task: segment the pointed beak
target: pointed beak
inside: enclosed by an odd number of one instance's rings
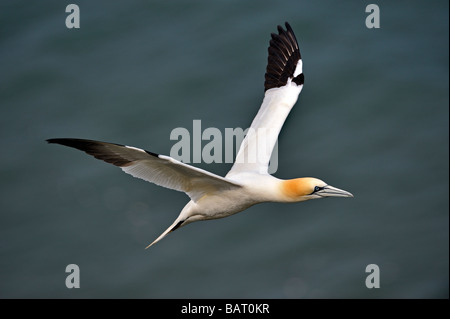
[[[324,197],[355,197],[351,193],[341,189],[328,185],[321,190],[316,193],[317,194]]]

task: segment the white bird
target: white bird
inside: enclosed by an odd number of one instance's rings
[[[134,147],[91,140],[67,138],[48,139],[48,143],[57,143],[81,150],[97,158],[120,167],[124,172],[158,185],[171,189],[184,192],[189,196],[190,200],[170,227],[151,243],[147,248],[158,242],[169,233],[192,222],[226,217],[242,211],[253,205],[264,202],[299,202],[317,198],[334,197],[354,197],[351,193],[331,186],[319,179],[308,177],[284,180],[271,176],[268,172],[269,160],[280,131],[304,84],[301,56],[296,38],[290,25],[286,22],[286,31],[278,25],[278,34],[271,34],[268,61],[265,77],[265,93],[263,102],[244,139],[237,154],[234,165],[225,177],[185,164],[168,156],[157,154]]]

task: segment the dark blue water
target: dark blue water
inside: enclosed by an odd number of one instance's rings
[[[81,29],[66,29],[66,4],[59,1],[5,1],[0,4],[0,135],[2,146],[0,161],[0,298],[436,298],[448,298],[449,266],[449,34],[448,1],[379,1],[381,29],[367,29],[365,3],[320,1],[214,1],[128,2],[78,1],[81,12]],[[71,149],[45,143],[45,139],[55,137],[80,137],[131,145],[167,155],[176,141],[170,140],[171,131],[180,126],[192,131],[193,119],[201,120],[202,128],[214,127],[224,132],[225,128],[248,127],[262,100],[267,48],[271,32],[288,20],[297,34],[304,62],[305,86],[280,135],[277,178],[315,176],[355,194],[354,199],[331,199],[293,204],[260,204],[229,218],[192,224],[173,233],[149,250],[143,249],[171,224],[188,199],[184,194],[164,189],[123,174],[121,170]],[[66,265],[77,264],[80,268],[80,289],[66,289]],[[365,284],[367,264],[379,265],[381,288],[368,289]],[[195,165],[224,176],[232,164],[199,164]]]

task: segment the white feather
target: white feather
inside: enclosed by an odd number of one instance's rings
[[[271,155],[281,129],[290,111],[296,102],[299,94],[304,85],[298,85],[290,81],[284,86],[267,90],[261,106],[249,129],[247,134],[243,141],[237,154],[234,165],[227,175],[227,177],[246,172],[252,172],[260,174],[267,174]]]

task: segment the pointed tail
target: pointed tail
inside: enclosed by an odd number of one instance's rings
[[[185,221],[185,219],[181,219],[177,218],[171,226],[167,229],[156,239],[144,249],[147,249],[165,237],[166,235],[180,227]]]

